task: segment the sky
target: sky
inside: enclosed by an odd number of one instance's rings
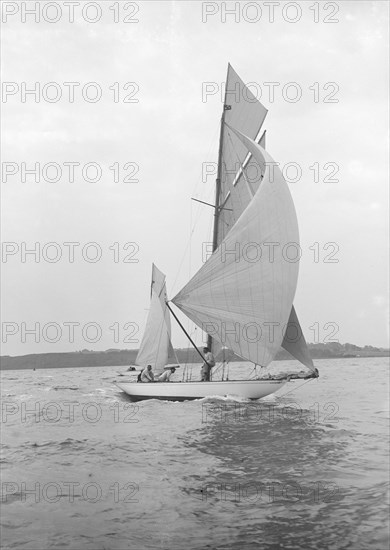
[[[265,122],[268,152],[284,168],[298,216],[302,252],[298,285],[294,302],[307,342],[348,342],[360,345],[388,346],[388,3],[383,1],[299,2],[275,2],[273,17],[266,2],[198,2],[174,1],[41,3],[36,13],[28,13],[36,2],[2,2],[2,281],[1,285],[2,355],[72,351],[138,348],[148,312],[152,261],[166,274],[168,294],[172,298],[201,266],[204,247],[212,238],[212,208],[192,201],[191,197],[213,203],[215,176],[201,173],[217,161],[219,125],[222,108],[221,91],[229,62],[269,111]],[[186,347],[188,342],[178,327],[173,327],[173,346]],[[200,346],[203,335],[179,315]],[[27,172],[37,166],[36,175]]]

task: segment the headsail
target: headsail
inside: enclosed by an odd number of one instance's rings
[[[298,263],[286,261],[284,254],[289,243],[299,243],[298,226],[294,207],[290,192],[281,172],[269,154],[249,137],[230,127],[245,148],[250,151],[262,169],[263,177],[260,185],[244,211],[214,253],[176,297],[172,300],[189,318],[214,338],[243,358],[263,366],[271,362],[281,345],[291,310],[298,277]],[[271,248],[265,244],[275,243]]]
[[[171,343],[171,327],[169,311],[166,305],[167,300],[167,296],[165,280],[165,276],[153,263],[152,272],[151,297],[150,308],[144,333],[136,360],[136,364],[143,367],[152,364],[153,372],[157,373],[161,372],[166,364],[173,362],[177,363],[177,358]]]

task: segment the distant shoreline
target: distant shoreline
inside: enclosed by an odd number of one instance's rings
[[[10,370],[60,368],[110,367],[119,367],[134,365],[138,350],[111,350],[95,352],[95,351],[84,350],[77,352],[34,354],[20,356],[0,356],[0,370]],[[309,351],[313,359],[327,359],[379,357],[390,357],[390,350],[367,346],[360,348],[351,344],[344,344],[331,343],[327,344],[308,344]],[[194,363],[200,363],[199,355],[192,349],[176,349],[179,364]],[[290,360],[295,359],[282,348],[273,360]],[[241,357],[233,356],[230,362],[242,361]]]

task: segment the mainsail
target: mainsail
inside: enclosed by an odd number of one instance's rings
[[[265,367],[272,361],[281,345],[290,315],[298,277],[298,262],[286,261],[287,247],[299,242],[298,226],[291,194],[280,170],[269,154],[251,138],[228,126],[246,149],[252,154],[262,171],[262,181],[255,193],[247,181],[246,192],[252,195],[246,208],[209,259],[173,300],[176,306],[207,333],[241,357]]]
[[[247,187],[242,172],[244,167],[245,177],[249,179],[254,190],[256,190],[261,180],[261,173],[255,159],[251,158],[245,145],[233,134],[227,131],[225,123],[235,128],[247,136],[255,140],[260,133],[262,125],[267,114],[267,109],[262,105],[229,64],[225,92],[224,108],[221,125],[221,136],[219,166],[219,182],[216,205],[224,207],[218,211],[217,244],[222,241],[249,203],[252,197],[248,194]]]
[[[153,372],[159,374],[168,363],[178,363],[177,358],[171,343],[171,325],[169,311],[166,305],[168,300],[167,296],[165,280],[165,276],[153,263],[152,270],[151,299],[149,312],[144,333],[136,360],[136,364],[145,368],[148,364],[152,365]]]

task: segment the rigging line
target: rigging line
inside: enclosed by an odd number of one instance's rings
[[[169,295],[175,294],[173,291],[178,280],[180,274],[182,270],[183,265],[186,258],[187,254],[191,254],[192,248],[192,238],[196,228],[199,222],[199,215],[198,218],[193,224],[192,230],[190,232],[190,236],[187,243],[178,268],[176,274],[175,278],[173,282],[170,286],[170,290]],[[212,231],[212,218],[210,218],[208,222],[209,227],[208,234],[211,235]],[[209,236],[208,242],[212,243]],[[190,270],[191,268],[191,256],[190,258]],[[191,279],[191,271],[189,276]]]
[[[199,206],[196,214],[195,212],[194,221],[192,218],[192,209],[191,212],[191,222],[192,228],[190,225],[190,235],[186,245],[178,268],[176,274],[175,280],[171,286],[170,295],[172,294],[172,290],[175,286],[182,269],[182,267],[188,253],[191,253],[192,247],[192,238],[199,221],[201,213],[204,210]],[[211,231],[211,228],[209,228],[209,235]],[[192,201],[191,203],[191,210],[192,208]],[[210,220],[209,223],[210,225]]]
[[[171,287],[170,295],[172,295],[172,290],[175,286],[180,273],[185,259],[188,252],[191,250],[192,238],[193,233],[194,233],[197,222],[196,221],[193,228],[191,232],[190,230],[190,237],[185,247],[183,255],[178,268],[177,271],[175,279]]]
[[[247,185],[247,187],[251,196],[252,199],[254,195],[255,194],[250,183],[249,182],[246,176],[244,169],[233,143],[230,132],[228,130],[228,136],[230,140],[233,150],[236,156],[241,168],[242,174]]]
[[[215,209],[220,210],[226,210],[233,211],[233,209],[229,208],[225,208],[222,206],[216,206],[207,202],[202,201],[196,198],[191,198],[191,200],[207,205]],[[226,198],[224,202],[225,204],[226,200]]]
[[[178,268],[176,273],[176,277],[173,284],[169,287],[171,292],[174,287],[181,272],[183,264],[189,250],[189,246],[193,235],[201,217],[203,210],[199,205],[198,209],[191,217],[191,221],[192,229],[190,228],[190,235],[188,241],[186,245]],[[203,196],[203,192],[197,192],[203,182],[204,187],[210,191],[210,188],[207,183],[202,177],[199,177],[192,190],[192,194],[195,195],[199,194]],[[207,157],[209,157],[214,146],[216,140],[216,136],[220,129],[216,129],[210,142],[208,149]]]
[[[191,247],[191,239],[195,229],[195,226],[190,233],[190,237],[185,247],[176,275],[175,279],[171,287],[170,296],[172,293],[172,288],[174,288],[178,278],[187,253]]]
[[[253,372],[256,374],[257,374],[257,366],[256,363],[252,371],[249,376],[251,376]]]
[[[216,154],[216,149],[215,145],[217,142],[219,132],[219,128],[218,124],[215,128],[211,138],[207,150],[208,148],[207,154],[204,158],[210,158]],[[204,180],[203,176],[199,178],[198,177],[192,191],[192,194],[197,194],[199,188],[201,184],[205,184],[206,188],[209,189],[208,185],[210,185]]]
[[[190,218],[189,237],[189,274],[188,272],[189,280],[191,277],[191,263],[192,249],[192,245],[191,230],[193,222],[193,206],[191,201],[190,208]]]

